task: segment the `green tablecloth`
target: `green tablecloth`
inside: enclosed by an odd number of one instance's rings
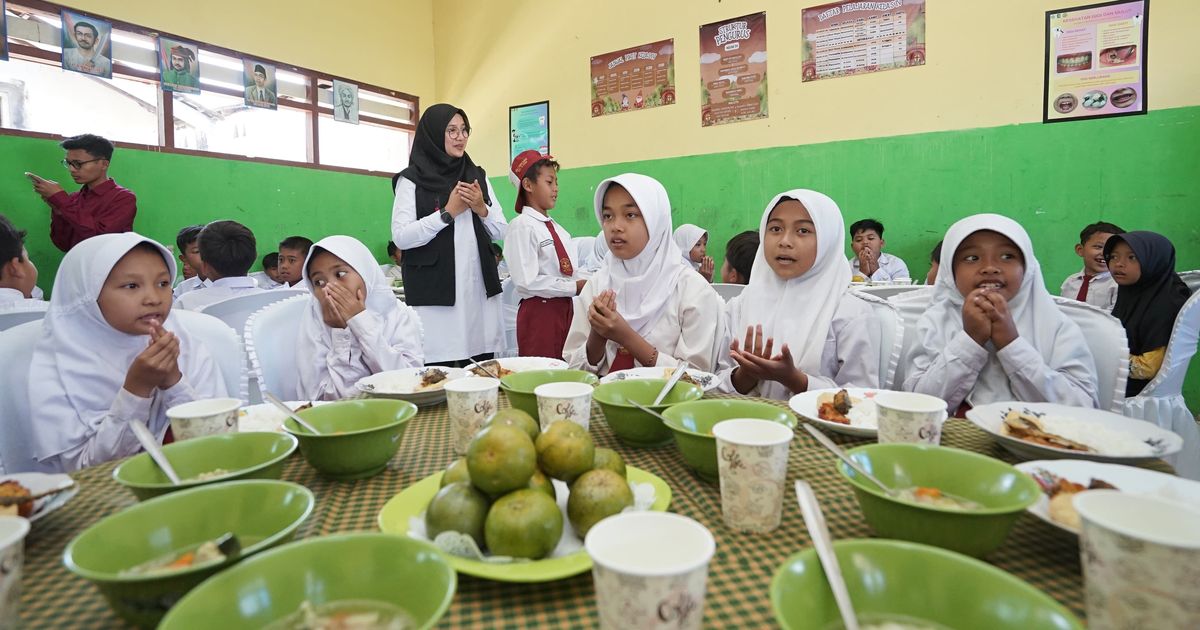
[[[702,482],[687,469],[673,444],[651,450],[626,447],[616,440],[595,407],[591,431],[597,445],[616,449],[630,464],[658,475],[673,489],[670,510],[705,523],[717,539],[717,552],[710,565],[705,627],[750,628],[774,626],[768,587],[774,571],[788,556],[810,545],[797,503],[785,500],[782,526],[771,534],[751,535],[730,532],[721,521],[719,486]],[[123,627],[92,584],[68,572],[60,561],[64,547],[73,537],[98,520],[135,503],[134,496],[111,480],[112,463],[77,472],[80,491],[67,505],[34,524],[28,540],[21,608],[23,628],[100,628]],[[386,501],[409,485],[446,467],[454,459],[445,404],[421,410],[405,435],[401,449],[387,470],[371,479],[346,484],[322,479],[297,453],[286,465],[282,478],[308,486],[317,496],[317,507],[297,535],[298,539],[341,532],[377,530],[376,516]],[[596,621],[591,572],[544,584],[507,584],[460,576],[458,592],[440,627],[593,627]],[[1076,539],[1026,514],[1019,521],[1004,545],[988,559],[995,565],[1026,580],[1083,617],[1082,581]],[[835,470],[834,458],[801,429],[791,447],[787,480],[804,479],[814,486],[835,539],[871,537],[850,487]],[[943,444],[1013,461],[987,434],[962,420],[950,420],[944,428]],[[850,447],[867,441],[833,435],[837,441]]]

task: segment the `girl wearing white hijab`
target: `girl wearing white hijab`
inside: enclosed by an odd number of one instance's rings
[[[423,336],[420,319],[412,308],[398,301],[391,290],[391,285],[366,246],[350,236],[330,236],[314,244],[306,258],[302,273],[313,294],[299,330],[297,353],[299,369],[299,395],[305,399],[334,400],[356,393],[355,384],[359,379],[380,372],[424,365]]]
[[[726,305],[731,351],[718,374],[721,390],[784,400],[796,393],[830,387],[879,387],[879,348],[872,342],[873,314],[869,305],[849,290],[851,272],[843,256],[844,220],[836,203],[825,195],[811,190],[797,189],[776,195],[767,206],[760,221],[760,242],[746,289]]]
[[[682,253],[685,263],[704,276],[711,283],[715,264],[712,258],[706,255],[706,249],[709,238],[707,231],[700,227],[692,224],[683,224],[674,231],[674,240],[676,245]]]
[[[685,360],[695,368],[712,372],[723,333],[723,307],[721,299],[701,277],[690,271],[672,238],[670,206],[665,188],[653,178],[637,174],[623,174],[600,182],[595,195],[595,213],[603,229],[604,239],[611,253],[580,294],[564,350],[564,358],[572,367],[603,374],[636,366],[674,366]]]
[[[224,384],[208,351],[171,315],[172,287],[176,269],[173,256],[162,245],[137,233],[97,235],[78,244],[66,254],[56,275],[50,304],[31,363],[29,393],[31,415],[28,433],[39,471],[70,471],[137,453],[141,447],[128,423],[144,421],[161,442],[170,427],[164,411],[175,405],[197,399],[226,396]]]
[[[1010,218],[993,214],[977,214],[960,220],[950,227],[944,240],[931,305],[918,322],[918,342],[907,361],[911,368],[903,389],[934,395],[945,400],[952,414],[964,402],[972,406],[1001,401],[1050,402],[1094,408],[1098,403],[1095,363],[1079,327],[1060,311],[1043,284],[1041,272],[1029,237],[1024,228]]]

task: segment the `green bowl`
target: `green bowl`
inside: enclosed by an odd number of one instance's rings
[[[980,558],[1001,545],[1015,522],[1026,508],[1037,502],[1041,495],[1040,488],[1034,480],[1007,463],[985,456],[957,449],[928,445],[890,443],[865,445],[849,450],[848,454],[883,483],[897,490],[916,486],[935,487],[947,493],[979,503],[984,508],[970,511],[940,508],[892,498],[840,461],[837,468],[851,483],[866,521],[881,537],[913,541],[942,547]]]
[[[79,534],[66,547],[62,560],[69,570],[95,584],[119,616],[135,626],[152,627],[188,591],[222,569],[251,555],[290,540],[313,510],[314,494],[302,485],[274,480],[243,480],[198,487],[168,494],[139,503],[101,520]],[[122,571],[218,537],[230,531],[239,538],[243,551],[236,557],[161,575],[123,575]]]
[[[748,418],[774,421],[795,428],[796,418],[791,412],[771,404],[746,400],[728,399],[688,401],[671,407],[662,412],[666,420],[665,424],[673,433],[676,445],[686,464],[704,481],[715,483],[719,480],[716,440],[712,433],[713,426],[722,420]]]
[[[920,619],[947,628],[985,628],[989,630],[1051,630],[1082,629],[1082,625],[1075,616],[1049,596],[1015,576],[981,561],[930,546],[891,540],[845,540],[833,544],[855,610],[861,623]],[[770,591],[772,605],[777,620],[784,630],[823,630],[842,627],[838,609],[814,548],[810,548],[789,557],[775,573]]]
[[[668,381],[664,379],[631,379],[598,385],[593,394],[593,399],[599,403],[608,425],[621,441],[632,446],[644,447],[657,446],[667,443],[672,439],[672,431],[659,419],[629,404],[630,399],[659,413],[674,405],[700,399],[704,391],[697,385],[678,381],[659,405],[650,405]]]
[[[535,388],[544,384],[558,382],[581,382],[593,385],[597,384],[599,379],[593,374],[582,370],[566,369],[549,369],[517,372],[507,375],[501,379],[501,388],[505,391],[511,406],[529,414],[536,420],[540,417],[536,397],[534,393]]]
[[[160,630],[204,628],[220,628],[224,630],[258,629],[294,613],[305,600],[315,605],[350,599],[379,601],[398,606],[411,615],[416,628],[430,628],[442,617],[452,601],[457,585],[456,573],[441,552],[429,543],[397,535],[377,533],[359,533],[314,538],[290,544],[260,555],[216,576],[191,592],[173,608],[163,621]]]
[[[113,479],[130,490],[141,501],[175,491],[221,482],[244,479],[279,479],[287,457],[296,450],[298,442],[294,436],[278,433],[251,432],[212,435],[174,443],[163,446],[163,452],[179,476],[186,481],[178,486],[173,484],[146,452],[123,461],[113,472]],[[202,481],[188,479],[220,469],[230,471],[227,475]]]
[[[325,476],[335,480],[354,480],[370,477],[382,471],[398,450],[409,420],[417,413],[417,406],[408,401],[389,399],[361,399],[339,401],[302,410],[298,415],[316,429],[320,434],[309,433],[291,418],[284,420],[284,430],[298,438],[300,450],[306,461]]]

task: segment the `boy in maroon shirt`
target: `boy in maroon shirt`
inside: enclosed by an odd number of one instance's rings
[[[74,181],[83,186],[78,192],[68,193],[56,182],[29,173],[36,191],[52,207],[51,226],[51,240],[64,253],[78,243],[97,234],[129,232],[133,230],[133,222],[136,212],[136,197],[132,192],[118,185],[108,177],[108,170],[114,147],[106,138],[91,134],[84,134],[65,139],[60,146],[67,151],[63,163],[68,169]]]

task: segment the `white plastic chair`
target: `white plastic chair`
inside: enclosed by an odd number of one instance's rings
[[[895,307],[899,316],[902,329],[901,347],[898,362],[890,385],[891,389],[900,389],[906,377],[906,368],[914,347],[917,342],[917,325],[921,316],[928,308],[932,298],[934,287],[925,285],[914,285],[915,289],[890,296],[887,301]]]
[[[924,285],[900,285],[873,285],[857,286],[854,288],[863,293],[879,297],[886,300],[892,297],[918,290],[928,288]]]
[[[35,346],[41,335],[42,323],[40,319],[16,326],[0,332],[0,357],[4,357],[4,364],[0,368],[0,446],[0,474],[9,474],[21,472],[55,472],[48,469],[41,469],[31,455],[32,449],[27,431],[27,419],[30,414],[28,397],[29,368]]]
[[[305,294],[270,304],[250,316],[245,325],[243,337],[251,368],[251,386],[250,399],[253,404],[262,401],[261,391],[268,391],[283,400],[295,400],[299,398],[298,387],[298,375],[295,349],[298,325],[312,296]]]
[[[0,332],[28,322],[37,321],[42,319],[46,312],[46,308],[34,308],[20,307],[13,310],[8,310],[0,313]]]
[[[497,358],[516,357],[519,353],[516,331],[516,321],[521,299],[516,292],[514,280],[510,277],[502,282],[502,297],[504,324],[504,337],[505,341],[503,350],[497,354]]]
[[[1080,327],[1095,362],[1099,403],[1100,409],[1121,413],[1123,406],[1129,369],[1129,352],[1126,334],[1121,322],[1107,311],[1089,304],[1072,299],[1052,296],[1059,309]]]
[[[224,382],[227,395],[244,401],[248,401],[248,375],[242,342],[235,330],[217,318],[207,314],[179,309],[173,309],[172,314],[188,331],[211,354]]]
[[[308,291],[300,289],[277,289],[233,297],[204,306],[196,311],[218,318],[232,328],[240,336],[244,330],[247,321],[251,315],[268,305],[294,296],[307,294]]]
[[[711,284],[711,286],[726,303],[727,303],[733,298],[741,294],[745,287],[745,285],[738,284],[718,283]]]
[[[1200,270],[1192,270],[1177,273],[1179,276],[1194,294],[1200,289]]]
[[[871,335],[872,347],[879,349],[879,388],[896,389],[894,381],[901,354],[904,329],[898,309],[886,300],[873,295],[851,290],[853,294],[864,301],[870,306],[877,325]]]
[[[1200,293],[1194,293],[1184,305],[1177,316],[1162,365],[1158,373],[1138,395],[1124,400],[1123,415],[1152,422],[1162,428],[1173,431],[1184,438],[1184,446],[1181,452],[1168,460],[1175,468],[1178,475],[1200,481],[1200,432],[1195,417],[1188,408],[1182,394],[1182,388],[1190,361],[1197,351],[1197,344],[1200,337]]]

